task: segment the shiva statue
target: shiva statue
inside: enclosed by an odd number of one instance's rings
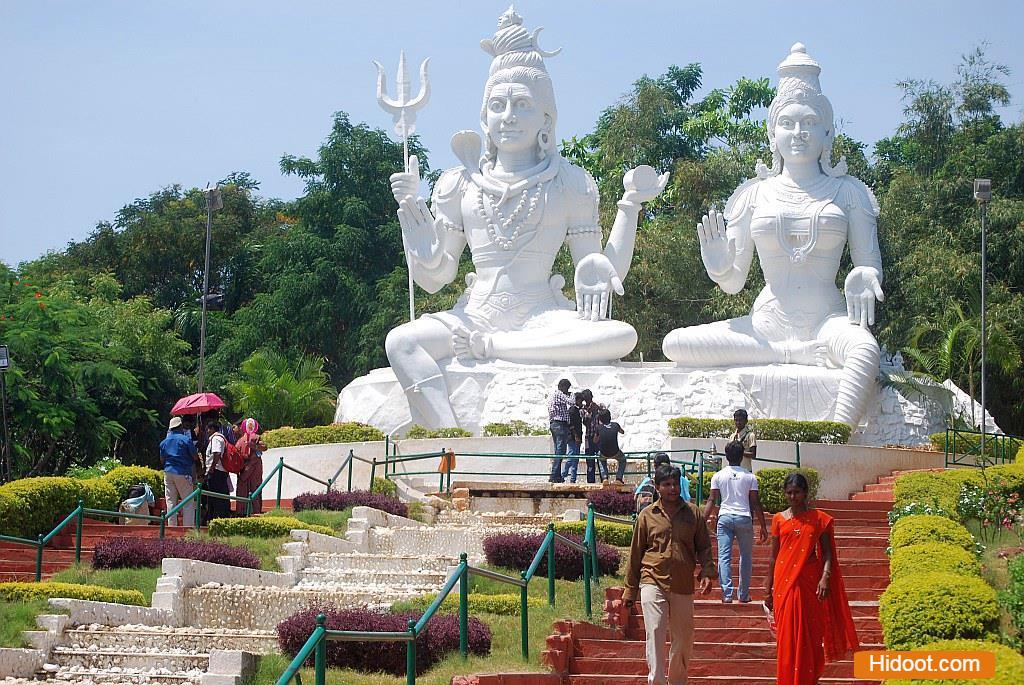
[[[388,360],[409,401],[412,423],[433,427],[458,426],[442,367],[454,358],[469,366],[489,359],[524,364],[576,365],[607,364],[630,353],[638,340],[631,325],[608,318],[611,293],[622,295],[634,249],[640,205],[656,197],[666,185],[669,174],[659,176],[649,167],[638,167],[624,176],[624,192],[607,243],[603,248],[596,183],[588,173],[560,156],[556,131],[557,113],[552,83],[544,61],[559,52],[546,52],[538,46],[539,29],[529,33],[512,7],[500,17],[496,34],[480,43],[492,59],[483,94],[480,121],[486,143],[481,154],[481,137],[473,131],[458,132],[451,145],[462,166],[446,170],[435,184],[430,208],[419,196],[418,160],[410,158],[409,172],[391,175],[406,252],[415,283],[432,294],[456,278],[461,254],[468,243],[474,268],[465,278],[467,287],[452,310],[426,314],[389,332],[385,345]],[[575,306],[562,294],[566,279],[551,273],[555,257],[566,242],[575,265]]]
[[[880,348],[868,327],[875,323],[875,301],[883,301],[881,258],[877,235],[878,204],[868,186],[847,174],[845,159],[831,165],[835,128],[832,105],[820,90],[820,66],[798,42],[778,68],[779,86],[768,112],[768,136],[773,159],[771,167],[759,162],[756,177],[740,185],[727,202],[723,213],[711,210],[697,226],[702,260],[709,276],[726,293],[735,294],[744,287],[756,248],[766,283],[748,316],[672,330],[663,341],[665,357],[687,367],[743,367],[784,364],[817,366],[840,370],[833,419],[855,426],[864,412],[879,370]],[[840,293],[836,286],[836,277],[847,242],[853,266]]]

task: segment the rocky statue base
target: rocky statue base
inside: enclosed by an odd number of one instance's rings
[[[828,420],[832,417],[841,371],[809,366],[783,365],[701,370],[682,368],[673,363],[619,363],[614,365],[561,367],[490,362],[467,365],[453,360],[442,369],[451,392],[451,402],[461,427],[479,436],[485,424],[518,419],[539,427],[547,427],[547,400],[561,377],[571,379],[574,389],[591,388],[596,400],[609,406],[615,420],[620,422],[627,433],[620,440],[626,450],[645,450],[660,447],[667,436],[667,420],[675,417],[730,418],[736,408],[746,408],[752,418],[783,418],[805,420]],[[944,418],[940,409],[908,400],[892,389],[876,386],[865,415],[851,437],[851,443],[871,446],[900,445],[913,446],[927,443],[929,434],[943,430]],[[386,433],[401,436],[410,425],[409,405],[391,369],[385,367],[353,381],[341,391],[335,421],[360,421],[375,426]]]

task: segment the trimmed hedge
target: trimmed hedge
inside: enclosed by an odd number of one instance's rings
[[[34,600],[45,600],[53,598],[68,598],[142,606],[146,606],[146,600],[142,593],[136,590],[114,589],[100,586],[46,581],[37,583],[17,582],[0,583],[0,600],[12,602],[24,602]]]
[[[844,444],[848,442],[851,430],[845,423],[825,421],[798,421],[783,419],[758,419],[751,422],[758,440],[769,440],[832,444]],[[669,435],[673,437],[710,438],[728,438],[735,430],[735,423],[730,419],[709,419],[685,417],[679,417],[668,420]]]
[[[404,632],[408,630],[408,622],[419,618],[422,614],[415,612],[386,613],[365,609],[339,609],[310,607],[292,615],[277,626],[278,641],[282,651],[290,657],[296,656],[315,628],[317,614],[325,613],[327,629],[375,632]],[[406,644],[398,642],[355,641],[327,641],[327,667],[352,669],[369,673],[383,672],[398,676],[406,675]],[[438,614],[431,619],[416,641],[416,673],[421,674],[450,653],[459,650],[459,633],[458,616],[450,614]],[[469,620],[468,645],[470,653],[483,656],[491,653],[491,629],[478,618],[470,616]],[[311,654],[306,666],[312,666],[313,655]]]
[[[406,439],[426,439],[449,438],[459,438],[472,437],[472,433],[461,428],[455,427],[436,429],[428,429],[419,425],[413,425],[408,430],[405,436]]]
[[[960,455],[971,455],[980,456],[979,451],[981,434],[956,433],[956,453]],[[1017,438],[1010,437],[1004,439],[1008,442],[1005,447],[1007,454],[1015,458],[1020,455],[1020,451],[1024,446],[1024,441]],[[929,435],[930,444],[939,452],[946,452],[946,432],[941,432]],[[997,443],[992,438],[992,434],[988,434],[985,455],[992,458],[996,454],[1002,454],[1001,449],[997,449]]]
[[[1024,656],[1007,646],[991,642],[976,640],[944,640],[923,645],[918,649],[930,651],[942,650],[953,651],[984,651],[993,652],[996,656],[996,674],[994,678],[965,680],[955,679],[932,680],[928,679],[902,680],[887,680],[885,685],[1019,685],[1024,682]]]
[[[592,505],[597,512],[612,516],[632,516],[635,512],[635,500],[632,491],[624,492],[609,488],[589,491],[586,496],[588,503]]]
[[[316,510],[330,510],[339,511],[356,506],[365,506],[403,517],[408,517],[408,506],[394,497],[387,495],[361,490],[349,492],[332,490],[325,492],[313,492],[301,494],[293,498],[293,511]]]
[[[880,598],[879,614],[887,647],[891,649],[904,649],[920,646],[937,640],[963,638],[971,639],[993,637],[997,634],[999,611],[995,590],[980,579],[950,573],[930,572],[902,578],[891,583]]]
[[[894,488],[894,508],[900,508],[912,504],[930,505],[955,515],[960,494],[964,483],[971,483],[979,486],[983,484],[982,472],[971,469],[958,469],[941,472],[922,472],[905,474],[897,478]]]
[[[785,479],[790,473],[797,472],[801,473],[806,477],[810,487],[809,498],[812,500],[816,498],[820,480],[818,471],[810,468],[767,468],[759,471],[755,474],[757,478],[759,491],[759,497],[765,512],[775,513],[783,511],[789,507],[783,487]]]
[[[508,422],[499,422],[486,424],[483,428],[482,436],[487,437],[535,436],[548,435],[550,431],[548,427],[531,425],[525,421],[516,419]]]
[[[970,552],[975,551],[975,542],[973,536],[966,528],[952,520],[937,516],[927,515],[911,515],[899,519],[893,526],[890,532],[890,545],[894,551],[904,547],[926,543],[943,543],[950,544]]]
[[[132,486],[141,483],[149,484],[156,498],[164,497],[164,471],[141,466],[122,466],[114,469],[102,476],[101,480],[108,482],[117,490],[117,504],[126,499]]]
[[[246,548],[233,546],[210,540],[154,539],[121,537],[105,538],[97,543],[92,561],[92,567],[99,569],[159,567],[164,558],[177,558],[190,559],[244,568],[259,569],[261,565],[259,557]]]
[[[210,520],[208,529],[211,536],[220,537],[239,535],[251,537],[266,538],[285,536],[289,535],[291,530],[309,530],[321,534],[335,536],[335,531],[329,527],[306,523],[292,517],[263,515],[243,518],[224,518]]]
[[[940,572],[980,578],[981,574],[980,564],[973,554],[959,546],[938,542],[928,542],[905,546],[894,550],[890,562],[890,576],[893,581],[930,572]]]
[[[498,615],[520,615],[521,601],[519,594],[487,594],[470,592],[467,597],[468,603],[468,609],[470,613],[488,613]],[[444,612],[458,611],[458,604],[459,598],[457,592],[452,592],[445,598],[438,610]],[[437,598],[437,593],[431,593],[414,598],[410,603],[422,612]],[[541,607],[545,603],[539,598],[527,597],[527,608]]]
[[[308,428],[300,428],[284,427],[267,431],[261,435],[268,449],[284,447],[318,444],[383,441],[385,437],[381,431],[369,425],[356,422],[346,422]]]
[[[595,525],[596,537],[599,542],[618,547],[630,547],[633,531],[633,526],[606,521],[596,520]],[[560,521],[555,523],[555,531],[565,536],[574,535],[581,537],[585,534],[586,521]]]
[[[483,542],[484,552],[489,565],[523,571],[527,571],[543,541],[546,534],[503,533],[487,536]],[[567,580],[579,580],[583,574],[582,554],[563,543],[556,541],[555,548],[555,562],[556,578]],[[598,541],[597,546],[599,571],[603,575],[615,575],[618,571],[621,559],[619,552],[614,548]],[[539,564],[536,576],[547,577],[547,564],[546,559]],[[582,542],[582,535],[565,535],[577,542]]]

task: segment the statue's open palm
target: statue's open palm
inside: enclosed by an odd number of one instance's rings
[[[845,279],[844,290],[847,303],[848,317],[851,323],[857,324],[865,328],[875,324],[875,301],[884,301],[884,294],[882,289],[878,270],[874,267],[860,266],[853,269]]]
[[[610,260],[603,253],[592,253],[581,259],[576,267],[574,283],[576,294],[578,317],[595,321],[607,318],[608,307],[612,289],[620,296],[624,294],[623,284]]]
[[[433,225],[433,218],[423,198],[418,196],[420,180],[418,158],[414,154],[409,161],[409,171],[392,174],[390,180],[393,194],[399,204],[398,216],[406,248],[422,263],[433,264],[441,254],[436,248],[437,238]]]
[[[697,225],[697,230],[702,260],[709,274],[713,276],[725,274],[734,266],[736,253],[735,240],[728,238],[724,215],[714,210],[710,210]]]

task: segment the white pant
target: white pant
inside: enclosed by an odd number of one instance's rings
[[[692,654],[694,635],[694,617],[693,595],[676,594],[662,591],[657,585],[644,585],[640,586],[640,597],[646,632],[646,656],[649,672],[648,685],[685,685],[687,681],[687,668]],[[669,662],[667,682],[665,672],[666,650]],[[666,641],[666,630],[671,640],[671,649],[667,650]]]
[[[164,477],[166,506],[168,512],[187,496],[191,495],[195,488],[193,480],[191,476],[168,473],[164,471]],[[195,515],[196,507],[195,500],[191,500],[183,506],[178,513],[182,516],[183,526],[191,526],[195,524]],[[177,525],[177,514],[174,520],[168,520],[169,525]]]

